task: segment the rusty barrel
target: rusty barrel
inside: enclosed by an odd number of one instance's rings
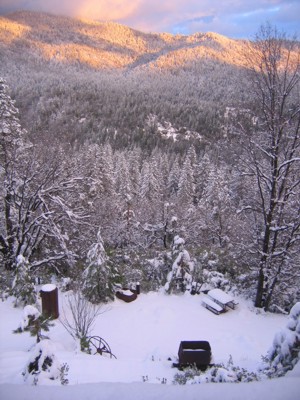
[[[42,286],[40,291],[42,302],[42,313],[46,316],[55,319],[59,317],[58,295],[58,291],[57,287],[53,284],[47,284]]]

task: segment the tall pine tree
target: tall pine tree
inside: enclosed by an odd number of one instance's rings
[[[109,265],[109,260],[106,253],[100,229],[99,228],[97,235],[97,242],[93,244],[87,254],[87,267],[84,271],[83,276],[83,293],[88,300],[93,304],[97,304],[101,302],[106,302],[110,299],[114,299],[114,284],[117,279],[118,275],[114,268]]]

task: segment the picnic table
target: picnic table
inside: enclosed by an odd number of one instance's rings
[[[220,289],[216,288],[209,291],[208,294],[209,298],[210,298],[224,309],[225,312],[227,308],[228,307],[234,309],[237,304],[234,300],[234,298],[226,293]]]
[[[208,290],[207,296],[205,296],[202,300],[202,305],[213,313],[218,314],[225,312],[229,309],[227,308],[235,309],[238,303],[235,302],[233,297],[232,297],[220,289],[213,289],[209,291]]]

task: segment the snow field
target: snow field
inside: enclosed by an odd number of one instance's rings
[[[55,354],[61,363],[67,363],[70,367],[68,375],[69,383],[67,387],[55,386],[60,385],[59,381],[43,381],[40,386],[23,390],[24,380],[22,372],[30,356],[29,350],[35,345],[35,338],[28,333],[14,334],[11,332],[18,327],[23,314],[23,309],[13,308],[12,299],[0,303],[0,313],[2,324],[0,335],[0,397],[8,400],[7,393],[22,393],[27,398],[24,393],[30,393],[34,390],[38,390],[42,399],[46,399],[45,384],[52,394],[51,398],[66,398],[60,393],[70,393],[70,398],[77,398],[79,392],[85,393],[85,388],[90,388],[82,399],[106,398],[113,399],[126,387],[133,397],[136,392],[143,392],[143,398],[157,398],[147,396],[147,389],[160,398],[180,399],[179,394],[186,397],[188,391],[190,398],[196,398],[197,389],[193,387],[199,385],[173,386],[172,382],[178,370],[172,367],[172,362],[176,362],[178,349],[181,340],[209,340],[212,350],[213,362],[226,364],[231,354],[234,364],[255,371],[261,363],[261,356],[266,354],[272,343],[276,333],[286,326],[288,316],[259,312],[258,314],[243,298],[236,299],[239,304],[236,309],[217,316],[201,306],[201,295],[167,295],[162,292],[139,295],[137,300],[129,304],[117,299],[113,302],[103,306],[103,313],[97,317],[92,334],[103,337],[108,343],[117,359],[96,355],[88,355],[79,351],[74,341],[57,319],[48,334],[55,348]],[[232,393],[228,399],[235,399],[236,387],[254,387],[246,399],[255,399],[255,390],[264,390],[269,385],[279,386],[280,381],[284,382],[288,378],[272,379],[273,383],[229,384],[210,384],[200,385],[205,398],[209,399],[209,389],[203,386],[211,387],[212,392],[220,394],[232,387]],[[298,384],[300,394],[300,373],[292,379],[293,385],[284,391],[286,396],[288,392],[293,396],[295,388]],[[60,293],[59,304],[61,317],[66,307],[67,296],[71,293]],[[107,397],[94,397],[97,385],[107,392]],[[285,397],[281,399],[297,400],[294,397]],[[166,379],[166,385],[150,385],[160,384]],[[1,396],[2,390],[5,396]]]

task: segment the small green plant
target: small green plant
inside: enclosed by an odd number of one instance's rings
[[[42,315],[41,315],[36,318],[33,316],[29,316],[28,323],[28,325],[24,327],[20,327],[13,331],[13,333],[21,333],[25,331],[29,331],[31,335],[36,337],[37,343],[38,343],[43,339],[48,339],[48,337],[42,334],[42,331],[48,332],[50,328],[55,324],[51,323],[51,319]]]
[[[80,349],[83,353],[84,352],[88,354],[91,354],[91,350],[89,342],[89,338],[86,336],[84,336],[80,338]]]
[[[62,385],[66,385],[70,382],[69,381],[67,377],[69,370],[69,365],[66,363],[64,363],[60,368],[59,372],[60,376],[60,381]]]
[[[195,379],[195,377],[199,377],[201,373],[201,371],[195,366],[191,366],[186,368],[181,372],[176,373],[174,377],[173,384],[178,385],[184,385],[189,381]]]

